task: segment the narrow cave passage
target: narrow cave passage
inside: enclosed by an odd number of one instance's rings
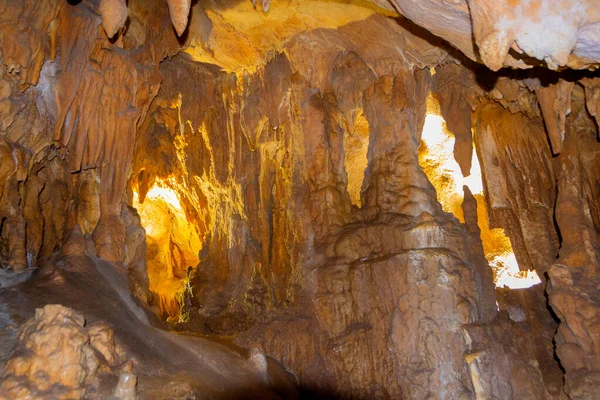
[[[147,250],[146,254],[149,283],[149,288],[155,297],[154,303],[159,309],[161,315],[180,320],[182,316],[180,311],[182,306],[181,295],[185,288],[188,268],[196,268],[198,264],[198,255],[202,245],[202,237],[194,223],[189,221],[184,210],[178,193],[167,180],[156,180],[143,199],[140,199],[139,191],[134,189],[132,205],[138,210],[142,225],[145,229],[146,233]]]
[[[490,228],[489,223],[483,181],[479,160],[475,148],[472,154],[470,175],[463,176],[461,169],[454,157],[453,151],[455,142],[454,136],[448,129],[440,111],[439,102],[430,94],[427,101],[427,110],[419,150],[419,163],[436,190],[438,200],[445,211],[451,213],[464,224],[464,218],[461,206],[464,198],[463,186],[467,186],[477,201],[477,218],[485,256],[493,272],[496,287],[507,287],[513,289],[522,289],[541,283],[540,279],[534,270],[527,269],[521,270],[512,247],[510,239],[502,228]]]

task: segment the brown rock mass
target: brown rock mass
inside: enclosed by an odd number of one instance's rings
[[[34,317],[21,327],[18,334],[18,344],[4,370],[1,388],[8,398],[41,398],[74,399],[82,398],[85,392],[85,382],[93,377],[99,366],[98,354],[103,355],[110,366],[114,365],[114,343],[112,330],[107,327],[96,326],[87,330],[84,327],[85,320],[82,316],[72,310],[59,305],[48,305],[41,309],[37,309]]]
[[[121,0],[0,0],[0,374],[0,398],[217,398],[500,399],[593,399],[600,380],[600,145],[598,126],[600,99],[600,8],[596,1],[444,0],[261,1]]]

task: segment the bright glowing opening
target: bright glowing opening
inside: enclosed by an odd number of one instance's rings
[[[504,254],[496,255],[492,260],[488,260],[495,273],[495,282],[497,287],[507,287],[513,289],[518,289],[527,288],[542,282],[535,271],[529,270],[522,271],[520,270],[514,253],[511,251]]]
[[[189,222],[182,206],[177,185],[172,178],[167,180],[157,180],[154,185],[147,193],[143,203],[139,203],[139,196],[137,191],[133,191],[133,206],[138,210],[142,224],[146,230],[147,248],[147,264],[150,289],[158,298],[157,302],[161,313],[173,318],[180,318],[180,296],[186,283],[186,273],[188,266],[195,268],[198,264],[198,254],[202,245],[202,241],[195,225]]]
[[[177,210],[181,210],[182,208],[177,195],[174,191],[168,188],[164,188],[159,186],[155,186],[150,189],[146,195],[146,198],[154,200],[159,199],[164,201]]]
[[[464,198],[463,185],[468,187],[477,201],[478,224],[480,229],[485,256],[494,272],[494,280],[497,287],[508,287],[514,289],[530,287],[541,282],[536,272],[531,270],[521,271],[519,267],[509,239],[502,228],[490,229],[487,216],[486,204],[483,189],[483,183],[480,164],[474,148],[470,176],[464,177],[459,166],[454,157],[454,135],[449,132],[441,115],[439,104],[436,99],[430,95],[427,101],[427,112],[422,133],[421,145],[419,149],[419,163],[435,188],[437,193],[437,198],[445,212],[451,212],[463,223],[462,203]]]

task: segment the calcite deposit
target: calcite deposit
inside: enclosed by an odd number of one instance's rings
[[[594,0],[442,0],[264,1],[117,0],[0,0],[0,368],[0,398],[153,398],[594,399],[600,379],[600,299],[598,293],[600,256],[600,73],[600,6]]]
[[[597,66],[600,54],[598,48],[600,15],[597,3],[593,0],[533,0],[509,0],[505,1],[485,0],[390,0],[400,13],[453,45],[471,59],[478,59],[495,72],[504,66],[516,68],[530,68],[539,64],[551,69],[559,69],[566,66],[577,69],[593,68]]]
[[[115,344],[113,331],[107,326],[98,325],[85,329],[85,318],[71,309],[58,305],[48,305],[43,308],[37,309],[34,317],[20,327],[17,338],[18,343],[4,369],[2,380],[0,395],[8,399],[27,398],[48,398],[63,399],[82,398],[86,390],[85,386],[95,375],[101,366],[114,367],[126,360],[126,355]]]

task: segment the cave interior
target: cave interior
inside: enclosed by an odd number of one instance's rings
[[[0,0],[0,399],[483,399],[588,400],[598,398],[600,363],[600,7],[597,0],[278,0],[16,0]]]

